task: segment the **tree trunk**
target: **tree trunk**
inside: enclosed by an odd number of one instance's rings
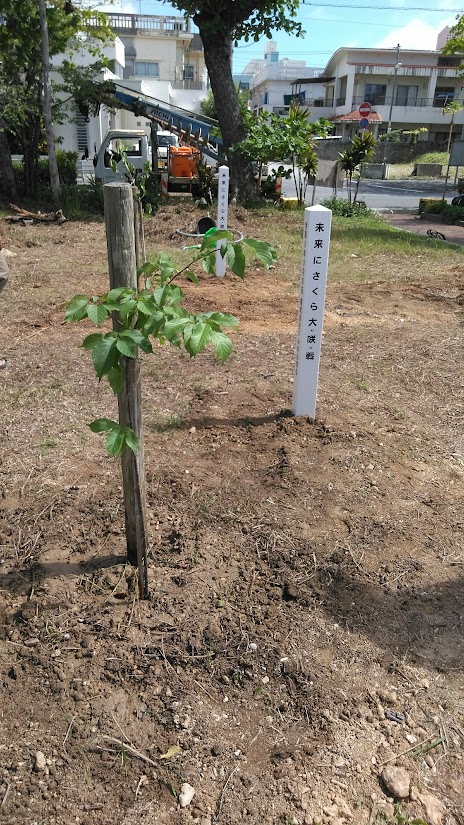
[[[451,142],[454,124],[454,111],[451,116],[450,126],[447,145],[447,153],[451,152],[450,151]]]
[[[17,200],[16,186],[10,148],[5,128],[4,122],[0,119],[0,193],[13,202]]]
[[[239,151],[230,151],[233,145],[242,141],[245,136],[243,120],[240,112],[238,98],[232,77],[231,56],[232,40],[226,33],[216,31],[212,33],[208,25],[204,26],[198,21],[199,29],[203,44],[205,60],[214,97],[217,115],[230,168],[230,189],[231,197],[237,196],[241,201],[257,199],[257,189],[251,164]]]
[[[50,68],[48,31],[45,0],[39,0],[40,21],[41,29],[42,62],[43,80],[43,105],[45,129],[47,142],[50,180],[53,197],[56,205],[59,206],[60,194],[60,182],[55,149],[51,110],[52,105],[50,81]]]
[[[35,198],[38,192],[38,170],[39,150],[38,145],[40,137],[40,119],[34,115],[29,118],[23,130],[22,139],[24,157],[25,195]]]

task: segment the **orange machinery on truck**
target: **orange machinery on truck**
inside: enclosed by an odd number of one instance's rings
[[[217,122],[205,116],[182,109],[146,96],[138,95],[131,90],[116,82],[114,95],[120,107],[147,118],[151,123],[151,144],[145,131],[117,129],[108,131],[94,159],[96,181],[103,184],[128,179],[125,161],[135,168],[135,174],[143,172],[149,163],[150,168],[160,176],[162,189],[165,194],[173,192],[189,192],[195,195],[195,188],[198,184],[197,163],[205,154],[215,166],[228,162],[221,156],[222,140],[217,137],[211,137],[211,131],[217,130]],[[158,155],[157,136],[159,129],[176,134],[182,145],[168,145],[167,158]]]

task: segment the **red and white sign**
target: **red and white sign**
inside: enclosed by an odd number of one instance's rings
[[[372,108],[370,103],[368,102],[363,102],[359,107],[359,112],[362,117],[367,117],[370,113]]]

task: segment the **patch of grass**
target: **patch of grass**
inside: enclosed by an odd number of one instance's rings
[[[464,253],[462,248],[398,229],[386,223],[381,216],[375,214],[364,219],[334,217],[333,221],[329,265],[329,278],[344,281],[406,279],[419,269],[422,274],[432,273],[436,271],[437,266],[442,267],[462,260]]]
[[[385,221],[381,215],[371,210],[363,210],[363,217],[339,217],[333,215],[329,264],[329,279],[333,281],[350,282],[406,279],[419,272],[424,274],[436,272],[436,268],[459,263],[463,260],[464,249],[396,228]],[[248,230],[248,234],[268,240],[272,239],[277,250],[278,256],[273,276],[290,280],[293,288],[298,288],[301,268],[301,251],[304,217],[302,212],[283,212],[270,208],[252,210],[252,214],[256,215],[256,229]],[[235,226],[240,224],[234,220]]]
[[[41,452],[45,452],[58,446],[58,441],[50,436],[45,438],[36,445]]]
[[[445,152],[437,152],[429,152],[417,157],[412,161],[405,163],[389,164],[388,179],[391,180],[407,179],[412,175],[415,163],[431,163],[440,164],[446,169],[448,162],[449,155]],[[419,176],[422,178],[431,176]]]
[[[423,154],[423,155],[416,157],[414,163],[436,163],[441,164],[447,166],[449,157],[449,154],[446,152],[431,151]]]
[[[395,810],[392,818],[382,811],[378,811],[374,821],[375,825],[428,825],[422,818],[409,815],[404,813],[398,805],[395,805]]]
[[[388,170],[388,180],[403,180],[409,178],[412,174],[414,166],[415,165],[411,162],[406,163],[390,164]]]
[[[353,382],[354,386],[358,389],[365,392],[369,392],[369,387],[367,383],[362,379],[354,379]]]
[[[152,414],[151,419],[148,426],[153,430],[157,432],[168,432],[179,428],[183,422],[183,418],[180,414],[157,411]]]
[[[149,377],[157,381],[161,380],[165,375],[165,370],[161,367],[159,363],[146,359],[143,363],[144,374]]]

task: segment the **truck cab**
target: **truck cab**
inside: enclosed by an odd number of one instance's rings
[[[135,174],[143,172],[145,168],[145,164],[150,163],[151,159],[147,134],[141,130],[110,130],[105,137],[99,150],[94,159],[95,173],[95,182],[103,185],[112,182],[119,182],[127,179],[125,166],[122,160],[122,151],[125,155],[128,163],[136,169]]]
[[[163,169],[167,167],[168,151],[170,146],[179,147],[179,141],[178,136],[168,131],[163,131],[161,130],[156,133],[156,137],[158,148],[158,168]]]

